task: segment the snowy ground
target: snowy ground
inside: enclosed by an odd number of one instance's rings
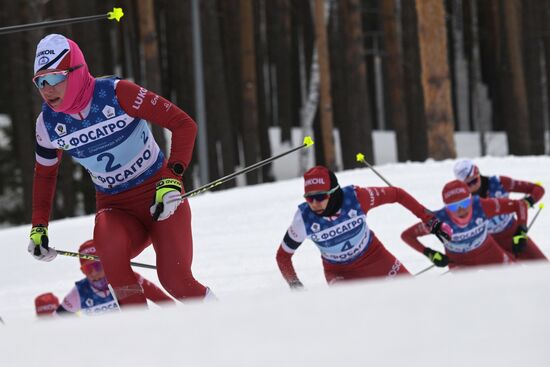
[[[204,194],[191,200],[195,243],[194,273],[199,280],[213,289],[221,301],[209,304],[180,305],[167,309],[152,308],[149,312],[138,311],[93,318],[39,322],[34,317],[33,298],[40,293],[51,291],[61,298],[81,276],[76,259],[59,257],[52,263],[37,263],[26,251],[29,226],[0,230],[0,314],[6,325],[0,328],[0,366],[68,365],[94,366],[108,364],[123,366],[353,366],[357,365],[458,366],[547,366],[550,360],[550,267],[545,264],[485,270],[461,274],[441,275],[446,269],[433,269],[416,278],[387,282],[366,282],[330,288],[325,285],[318,252],[311,243],[305,243],[294,256],[294,264],[308,291],[296,293],[290,292],[279,273],[274,258],[277,247],[301,198],[302,179],[294,179],[275,183]],[[394,185],[403,187],[429,208],[437,209],[441,206],[440,189],[451,178],[453,161],[383,165],[377,168]],[[414,216],[396,204],[371,210],[368,219],[369,225],[388,248],[414,273],[430,265],[427,259],[401,242],[401,230],[417,221]],[[550,157],[513,158],[476,159],[483,174],[499,174],[539,182],[550,189]],[[92,236],[93,216],[52,222],[49,228],[51,244],[59,249],[75,251],[80,243]],[[338,173],[341,185],[383,186],[382,182],[367,168]],[[550,210],[544,209],[532,229],[532,236],[546,254],[550,256]],[[154,263],[154,253],[148,249],[134,261]],[[152,270],[137,270],[148,279],[157,280]],[[424,242],[435,248],[441,248],[435,239]]]

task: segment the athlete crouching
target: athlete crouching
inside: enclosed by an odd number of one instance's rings
[[[299,205],[292,223],[288,229],[278,250],[276,258],[280,271],[291,288],[303,287],[294,269],[291,258],[296,250],[306,238],[311,239],[320,250],[325,277],[328,283],[376,277],[392,278],[398,275],[409,273],[402,263],[387,250],[367,224],[367,211],[381,205],[398,202],[429,226],[431,232],[446,239],[451,235],[450,228],[438,219],[404,190],[396,187],[368,187],[348,186],[341,188],[334,173],[325,167],[317,166],[304,173],[304,197],[306,201]]]

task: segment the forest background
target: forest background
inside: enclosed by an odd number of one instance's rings
[[[103,1],[97,0],[0,0],[0,27],[108,13],[114,7],[123,7],[125,15],[119,23],[105,20],[0,35],[0,130],[0,223],[7,225],[30,222],[34,160],[34,127],[42,102],[31,81],[36,43],[48,33],[61,33],[79,43],[93,76],[114,75],[131,80],[170,99],[199,122],[204,145],[195,148],[195,157],[184,178],[187,190],[270,156],[269,129],[278,128],[282,142],[290,142],[292,128],[302,128],[304,135],[315,136],[315,162],[338,170],[357,167],[355,154],[362,151],[368,161],[374,164],[373,131],[393,131],[398,161],[456,158],[455,132],[475,131],[479,134],[481,155],[485,155],[487,133],[500,130],[506,134],[509,155],[548,155],[550,48],[550,1],[524,0],[146,0]],[[60,168],[53,219],[93,213],[95,209],[94,190],[87,173],[66,155]],[[271,166],[246,174],[246,185],[276,180]],[[170,137],[153,125],[153,131],[160,146],[165,148]],[[341,152],[341,163],[336,161],[335,151]],[[236,185],[233,181],[223,184],[223,189]]]

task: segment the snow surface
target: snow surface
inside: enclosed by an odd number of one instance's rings
[[[0,314],[6,325],[0,325],[0,366],[118,365],[123,366],[497,366],[550,366],[550,267],[546,264],[521,265],[442,275],[446,269],[432,269],[418,277],[391,281],[372,281],[329,287],[325,284],[318,251],[308,240],[294,255],[295,268],[307,289],[302,292],[291,292],[279,273],[275,260],[275,253],[296,208],[301,201],[302,179],[296,179],[205,194],[191,199],[195,247],[194,274],[202,282],[212,288],[220,300],[212,303],[179,304],[175,307],[139,310],[96,317],[41,321],[35,319],[33,300],[36,295],[51,290],[61,299],[81,276],[76,258],[59,257],[51,263],[40,263],[26,253],[29,225],[0,230]],[[439,162],[391,164],[376,167],[392,184],[403,187],[431,210],[441,207],[440,191],[445,182],[452,179],[453,160]],[[429,260],[400,241],[401,231],[418,220],[400,205],[385,205],[369,212],[368,223],[382,241],[414,274],[430,265]],[[483,173],[507,175],[519,179],[538,181],[550,189],[550,157],[502,158],[475,159]],[[92,235],[93,216],[51,222],[49,228],[50,240],[55,248],[73,251]],[[368,169],[357,169],[338,173],[341,185],[383,186],[383,182]],[[541,212],[530,234],[545,253],[550,256],[549,209]],[[134,261],[154,264],[154,252],[149,248]],[[158,283],[153,270],[137,269],[144,276]],[[437,239],[425,237],[424,244],[440,249]]]

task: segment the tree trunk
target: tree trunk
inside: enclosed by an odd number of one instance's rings
[[[502,131],[504,127],[505,106],[503,106],[502,92],[505,80],[501,80],[500,72],[502,64],[501,61],[501,21],[499,14],[499,0],[476,1],[479,12],[478,14],[479,34],[479,46],[482,76],[482,81],[487,84],[493,112],[490,126],[485,126],[487,130]]]
[[[503,30],[502,34],[503,40],[502,58],[503,66],[501,70],[503,79],[509,83],[507,88],[503,91],[505,95],[504,105],[509,112],[504,116],[505,120],[510,154],[519,155],[525,155],[530,154],[529,114],[521,44],[522,40],[521,25],[521,12],[522,6],[520,2],[516,0],[510,0],[501,2],[501,19],[503,19]]]
[[[252,164],[258,161],[260,157],[258,146],[258,120],[257,97],[256,74],[254,31],[253,8],[252,0],[240,0],[241,41],[242,77],[243,123],[242,138],[246,165]],[[247,184],[253,184],[260,182],[259,175],[262,171],[256,170],[247,174]]]
[[[194,92],[195,88],[193,74],[194,70],[193,65],[193,59],[191,4],[190,0],[165,0],[165,18],[164,18],[166,30],[164,37],[166,52],[160,52],[162,62],[166,67],[163,83],[166,83],[163,89],[169,91],[167,95],[176,104],[193,118],[196,119],[196,101]],[[193,173],[198,161],[197,156],[198,152],[197,145],[195,147],[193,157],[184,177],[184,184],[187,191],[194,187],[193,182]],[[199,130],[198,134],[203,133]]]
[[[281,129],[281,135],[282,141],[290,141],[291,128],[295,119],[293,112],[293,108],[294,100],[299,97],[293,87],[293,80],[296,76],[292,66],[292,62],[294,50],[292,43],[291,0],[268,0],[266,3],[267,7],[270,27],[269,35],[270,45],[270,59],[274,66],[275,74],[274,78],[276,82],[276,102],[275,106],[278,125]]]
[[[420,78],[421,72],[420,56],[416,9],[414,1],[402,1],[403,31],[403,51],[405,83],[405,100],[409,119],[408,132],[411,141],[410,148],[410,159],[416,161],[424,161],[428,156],[428,144],[426,130],[426,123],[424,111],[424,97]]]
[[[221,177],[234,171],[236,164],[235,152],[237,151],[233,137],[234,125],[230,114],[228,90],[225,62],[220,34],[220,21],[217,0],[212,0],[201,1],[202,14],[205,21],[200,23],[203,27],[204,65],[205,91],[208,141],[210,169],[210,175],[212,179]],[[224,184],[224,188],[235,186],[236,181],[232,180]]]
[[[334,1],[329,9],[325,0],[325,9],[332,13],[324,14],[327,24],[330,71],[331,85],[330,83],[333,110],[334,128],[339,130],[340,134],[340,142],[335,142],[336,145],[344,146],[349,138],[346,134],[350,131],[349,127],[353,122],[348,105],[349,94],[347,85],[348,81],[348,61],[346,57],[346,27],[341,7],[344,6],[343,2]],[[314,58],[311,63],[309,93],[305,112],[308,112],[307,123],[318,123],[320,119],[320,73],[319,55],[317,48],[315,44],[314,54]],[[305,163],[308,152],[304,150],[303,153]],[[361,153],[364,147],[360,147]]]
[[[418,16],[419,39],[422,71],[421,77],[424,94],[424,104],[426,119],[428,139],[428,153],[430,157],[439,160],[456,157],[454,138],[454,126],[453,109],[450,85],[450,78],[447,54],[447,33],[445,21],[445,12],[443,0],[417,0],[416,5]]]
[[[224,57],[227,84],[233,92],[228,94],[231,117],[235,124],[235,130],[232,134],[236,145],[240,136],[243,132],[243,119],[245,114],[243,110],[243,104],[242,85],[243,81],[242,74],[242,34],[241,9],[240,0],[225,0],[219,2],[220,10],[222,46]],[[254,37],[254,32],[248,36]],[[239,162],[241,165],[245,162]],[[236,155],[236,152],[231,153]]]
[[[144,87],[149,90],[156,93],[161,93],[161,82],[159,58],[155,17],[155,12],[153,0],[138,0],[138,5],[140,44],[143,54],[143,58],[144,68],[142,69],[144,73],[142,80],[144,80]],[[168,157],[169,153],[166,150],[166,139],[164,133],[164,128],[156,124],[151,124],[152,131],[156,141],[161,149]]]
[[[367,89],[367,77],[365,57],[365,50],[363,44],[363,34],[361,18],[361,2],[357,0],[344,0],[339,2],[340,17],[343,27],[342,32],[346,73],[345,75],[347,98],[345,106],[348,112],[348,120],[342,122],[340,126],[340,135],[343,142],[342,149],[344,168],[349,169],[357,166],[356,154],[361,151],[366,157],[367,161],[374,162],[374,154],[372,136],[372,126],[369,96]]]
[[[391,123],[396,135],[397,153],[398,161],[403,162],[410,159],[410,141],[407,129],[407,111],[404,94],[405,88],[404,83],[403,66],[404,62],[401,45],[402,36],[400,18],[400,14],[396,5],[397,0],[386,0],[381,2],[381,21],[384,37],[384,51],[386,54],[384,65],[384,70],[385,82],[389,97],[389,106],[388,110]]]
[[[545,110],[544,131],[550,131],[550,70],[550,2],[543,2],[543,7],[541,12],[543,15],[543,29],[542,27],[544,50],[544,70],[546,78],[545,79]],[[550,154],[550,136],[547,136],[546,140],[546,147],[545,154]]]
[[[326,26],[325,22],[324,7],[323,0],[315,0],[315,29],[317,49],[318,49],[320,73],[320,116],[321,122],[322,140],[324,152],[324,164],[330,169],[335,169],[336,162],[335,157],[333,133],[333,120],[332,99],[330,87],[331,85],[331,80]]]
[[[133,11],[124,16],[125,21],[120,22],[120,26],[122,49],[122,57],[124,61],[122,67],[122,71],[125,78],[132,78],[135,83],[142,85],[145,81],[143,78],[141,71],[141,66],[142,62],[140,54],[139,47],[135,47],[140,44],[139,36],[137,31],[138,27],[139,19],[138,11]],[[121,0],[121,5],[125,8],[135,9],[134,1],[130,0]]]
[[[261,143],[260,148],[261,159],[265,159],[271,156],[271,150],[268,132],[270,127],[269,104],[267,89],[269,85],[269,73],[267,72],[268,64],[268,54],[266,42],[267,37],[266,33],[265,0],[254,1],[255,34],[257,69],[256,68],[257,92],[257,100],[258,122]],[[261,167],[264,182],[274,181],[272,164]]]
[[[470,0],[452,0],[449,7],[451,11],[450,34],[449,54],[450,54],[449,64],[452,82],[451,85],[453,91],[452,96],[457,130],[464,131],[470,131],[470,108],[470,92],[468,84],[470,79],[469,72],[469,66],[465,51],[465,36],[467,24],[470,19],[464,19],[464,11],[468,4],[465,3]],[[469,49],[473,49],[472,44]]]
[[[545,154],[545,147],[543,101],[543,77],[542,62],[543,56],[542,51],[542,13],[540,7],[540,2],[536,0],[524,0],[523,5],[523,27],[525,34],[523,44],[524,66],[526,81],[526,88],[529,113],[530,141],[530,154]]]

